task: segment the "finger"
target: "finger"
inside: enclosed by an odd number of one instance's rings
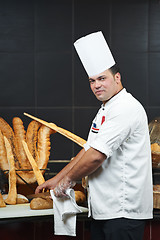
[[[35,194],[40,193],[42,192],[44,188],[45,188],[43,184],[39,186],[38,186],[35,191]]]
[[[36,194],[40,193],[41,192],[39,188],[36,188],[35,193]]]

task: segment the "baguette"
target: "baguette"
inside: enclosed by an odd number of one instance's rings
[[[57,132],[58,132],[68,138],[82,147],[83,147],[83,146],[86,142],[85,140],[78,136],[70,132],[69,131],[59,127],[55,124],[53,123],[49,123],[45,121],[35,117],[29,114],[25,113],[23,114],[35,120],[48,127],[56,131]]]
[[[14,133],[12,129],[8,123],[2,118],[0,116],[0,129],[2,132],[2,133],[8,140],[12,149],[12,150],[14,157],[15,165],[17,168],[21,168],[21,166],[18,160],[17,154],[16,151],[15,138]]]
[[[0,192],[0,209],[2,207],[6,207],[6,205],[2,196]]]
[[[5,203],[13,205],[16,204],[17,193],[16,182],[16,175],[15,166],[14,157],[12,151],[12,149],[8,140],[4,135],[4,137],[5,144],[7,151],[7,156],[9,163],[9,190],[7,200],[6,198]]]
[[[8,170],[9,168],[9,166],[7,156],[6,149],[4,141],[4,137],[0,129],[0,168],[3,170]]]
[[[60,133],[69,139],[73,141],[82,147],[83,147],[83,146],[86,142],[87,141],[78,136],[70,132],[69,131],[62,128],[58,127],[57,133],[58,131]]]
[[[33,121],[30,122],[27,129],[26,136],[26,142],[28,146],[29,150],[32,155],[34,159],[36,159],[37,153],[37,149],[38,133],[38,129],[40,128],[41,124],[38,122],[33,120]]]
[[[50,141],[50,135],[55,132],[51,129],[43,125],[42,125],[39,130],[38,133],[38,137],[37,150],[38,148],[37,157],[37,164],[40,169],[45,169],[47,166],[48,160],[49,160],[51,144]]]
[[[25,132],[22,120],[18,117],[14,117],[12,121],[13,122],[13,126],[15,138],[15,144],[17,148],[17,156],[19,161],[21,165],[22,170],[23,169],[27,169],[32,167],[31,166],[27,159],[27,157],[22,145],[22,140],[26,140],[25,139],[26,132]]]
[[[45,180],[42,174],[37,165],[37,164],[29,151],[28,147],[26,142],[22,140],[22,143],[25,151],[28,158],[28,160],[29,160],[34,172],[36,179],[38,183],[38,185],[40,185],[44,183],[45,181]]]

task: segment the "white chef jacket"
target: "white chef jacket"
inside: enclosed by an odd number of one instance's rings
[[[152,219],[153,205],[152,165],[150,141],[147,117],[144,109],[142,106],[131,94],[127,93],[126,89],[122,89],[118,94],[113,97],[104,105],[102,105],[95,118],[92,123],[87,142],[84,146],[86,151],[91,147],[105,154],[106,158],[102,164],[94,173],[89,176],[89,198],[88,196],[89,214],[95,219],[110,219],[122,217],[137,219]]]

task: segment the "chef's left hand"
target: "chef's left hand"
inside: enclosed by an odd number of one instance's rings
[[[63,197],[67,197],[66,192],[67,189],[72,188],[76,185],[76,182],[72,181],[66,176],[57,184],[57,185],[53,190],[55,196],[58,197],[62,198]]]

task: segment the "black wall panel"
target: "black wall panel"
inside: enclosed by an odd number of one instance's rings
[[[88,0],[84,1],[80,0],[22,0],[6,0],[0,2],[0,114],[11,126],[13,117],[18,116],[22,119],[26,129],[30,120],[22,114],[27,112],[50,122],[53,122],[62,127],[86,139],[93,118],[101,103],[96,100],[90,90],[87,75],[73,47],[73,42],[80,37],[99,30],[103,31],[114,56],[120,67],[122,75],[122,80],[124,87],[136,97],[143,105],[146,109],[149,121],[160,115],[160,99],[159,95],[160,83],[159,77],[160,73],[160,1],[156,0],[133,0],[129,1],[119,0]],[[80,149],[80,147],[57,133],[51,136],[52,147],[50,159],[69,159],[75,155]]]

